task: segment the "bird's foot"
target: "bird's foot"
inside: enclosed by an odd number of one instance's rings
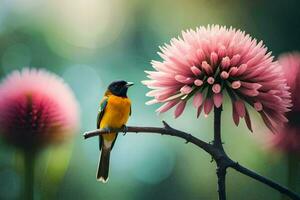
[[[125,125],[122,126],[123,134],[123,135],[127,135],[126,134],[128,130],[128,127]]]
[[[112,132],[110,128],[106,127],[102,129],[105,133],[111,133]]]

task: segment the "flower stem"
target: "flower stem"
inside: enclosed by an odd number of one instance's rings
[[[300,179],[298,171],[299,171],[299,159],[296,155],[292,154],[288,156],[288,184],[289,188],[296,191],[297,193],[297,183],[300,183]]]
[[[300,183],[300,179],[298,171],[299,171],[299,157],[294,154],[290,154],[292,153],[288,154],[287,155],[287,176],[288,188],[294,190],[295,192],[299,192],[297,190],[297,184],[299,184]],[[286,200],[289,199],[286,195],[282,195],[282,200]]]
[[[25,199],[28,200],[33,200],[34,198],[34,175],[35,157],[36,155],[34,151],[25,151],[24,154],[24,163],[25,171],[24,169],[25,174],[24,175],[25,179],[24,184],[25,182],[24,190],[25,188]]]
[[[218,166],[217,169],[218,185],[218,190],[219,200],[226,200],[226,186],[225,188],[226,182],[226,168],[224,167]]]
[[[217,166],[216,175],[217,173],[218,181],[218,190],[219,200],[226,200],[226,169],[227,167],[225,163],[224,162],[224,156],[221,156],[220,159],[216,160]],[[221,136],[221,117],[222,107],[216,108],[218,107],[214,107],[214,140],[213,144],[218,150],[226,155],[224,151]]]
[[[214,108],[214,140],[213,145],[218,148],[223,150],[222,140],[221,139],[221,117],[222,107],[219,108],[215,107]]]

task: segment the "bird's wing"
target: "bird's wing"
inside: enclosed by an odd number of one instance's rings
[[[97,120],[97,129],[101,128],[100,127],[100,124],[104,114],[106,106],[107,106],[108,98],[106,95],[101,101],[100,104],[98,111]],[[99,147],[101,151],[102,145],[103,140],[101,134],[99,137]]]
[[[97,121],[97,129],[101,128],[100,127],[100,123],[104,114],[105,109],[108,101],[108,97],[105,97],[101,100],[100,105],[98,110]]]

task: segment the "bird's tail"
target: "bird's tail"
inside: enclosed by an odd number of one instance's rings
[[[105,183],[108,181],[109,165],[110,156],[111,148],[102,147],[101,155],[99,161],[97,175],[97,180],[102,182]]]

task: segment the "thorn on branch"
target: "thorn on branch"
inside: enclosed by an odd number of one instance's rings
[[[171,128],[166,121],[163,120],[162,122],[166,130],[167,129],[171,129]]]
[[[190,134],[189,133],[187,138],[186,139],[186,143],[185,141],[186,144],[190,142],[192,137],[194,137]]]

